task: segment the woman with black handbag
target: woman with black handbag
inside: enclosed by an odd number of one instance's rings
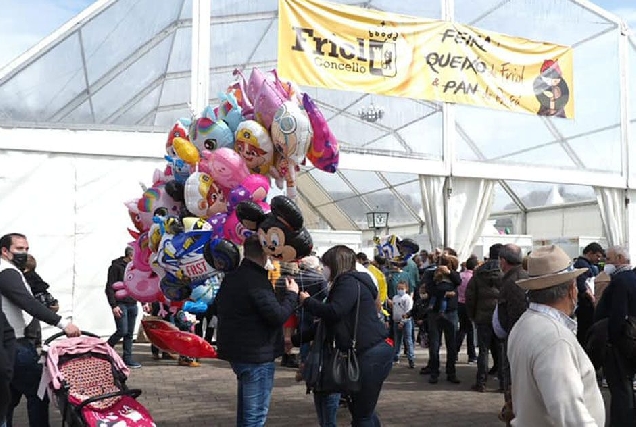
[[[380,422],[375,409],[382,386],[392,367],[393,347],[386,342],[387,332],[384,324],[378,317],[376,302],[378,291],[368,273],[356,271],[356,253],[351,249],[342,245],[331,247],[322,257],[324,277],[332,284],[325,303],[311,297],[305,291],[299,294],[301,304],[311,313],[320,319],[323,324],[326,338],[325,343],[333,343],[333,355],[323,369],[325,375],[330,376],[329,381],[335,383],[335,388],[348,394],[350,398],[350,409],[353,427],[379,426]]]

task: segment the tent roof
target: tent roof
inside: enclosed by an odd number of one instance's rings
[[[19,127],[127,129],[166,132],[178,117],[190,116],[192,0],[99,0],[0,71],[0,127]],[[551,119],[457,105],[456,110],[456,160],[511,165],[527,165],[610,174],[624,173],[621,157],[621,98],[630,99],[632,133],[636,135],[636,87],[627,94],[619,56],[624,52],[617,35],[628,30],[620,20],[586,0],[557,0],[544,3],[533,0],[455,0],[455,20],[489,30],[574,46],[576,120]],[[386,155],[392,158],[410,157],[442,162],[444,155],[442,106],[434,102],[303,87],[319,103],[344,151]],[[422,223],[421,196],[417,174],[343,170],[332,176],[306,167],[298,179],[303,203],[320,217],[321,223],[335,229],[366,228],[365,212],[378,208],[391,211],[391,224]],[[209,100],[212,105],[231,80],[233,69],[275,68],[277,55],[277,0],[242,1],[211,0],[211,51]],[[524,210],[551,200],[570,201],[568,194],[576,194],[575,201],[594,198],[590,187],[559,186],[560,195],[538,201],[536,194],[551,190],[549,185],[535,184],[529,192],[522,185],[500,180],[494,210]],[[341,0],[347,4],[437,19],[442,16],[441,1]],[[372,124],[359,118],[358,110],[373,104],[386,110],[383,119]],[[632,38],[625,48],[629,58],[629,72],[636,77],[636,42]]]

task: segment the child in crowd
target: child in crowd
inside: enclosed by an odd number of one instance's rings
[[[392,316],[394,324],[394,345],[395,349],[394,362],[398,364],[401,345],[404,339],[407,352],[407,356],[410,368],[414,368],[413,331],[412,323],[413,319],[408,317],[408,313],[413,307],[413,300],[407,292],[409,286],[407,280],[400,280],[397,285],[397,294],[393,297],[392,304]]]
[[[194,328],[196,323],[196,316],[192,314],[186,312],[180,309],[176,314],[174,318],[174,323],[177,328],[182,331],[189,332],[194,332]],[[197,367],[201,364],[193,358],[181,355],[179,356],[178,365],[181,366]]]
[[[59,310],[58,300],[53,297],[48,291],[50,286],[42,279],[36,271],[37,263],[35,259],[31,254],[27,254],[27,261],[25,265],[24,276],[31,289],[33,296],[48,308],[55,312]]]
[[[48,290],[50,286],[41,277],[36,271],[37,263],[35,259],[31,254],[27,254],[27,259],[23,273],[25,279],[30,288],[33,295],[37,300],[52,311],[56,313],[59,311],[59,305],[58,301]],[[40,321],[34,318],[31,322],[25,329],[25,337],[35,340],[37,345],[41,345],[42,339],[42,333]]]
[[[149,311],[151,315],[160,318],[170,323],[169,305],[159,302],[154,302],[150,304],[145,306],[144,305],[144,310]],[[160,349],[153,344],[151,346],[152,359],[157,360],[175,360],[178,358],[168,352],[162,351],[160,356]],[[159,317],[160,313],[164,315]]]
[[[448,303],[447,293],[455,290],[455,285],[450,278],[451,271],[456,271],[459,263],[457,257],[450,255],[442,255],[439,261],[439,265],[434,274],[434,283],[431,288],[429,304],[429,310],[434,310],[436,306],[439,314],[443,316],[447,309]]]
[[[418,343],[424,348],[428,348],[428,339],[426,329],[426,318],[428,310],[428,297],[425,289],[425,285],[421,285],[418,290],[420,298],[415,299],[412,309],[407,313],[407,317],[413,320],[418,329]]]
[[[283,325],[284,351],[280,364],[281,367],[287,367],[297,369],[299,368],[299,363],[297,355],[292,352],[293,345],[291,338],[299,323],[297,313],[293,312]],[[279,262],[279,270],[280,276],[274,281],[275,293],[280,302],[284,300],[286,292],[286,282],[287,278],[292,278],[298,281],[299,267],[296,262]]]

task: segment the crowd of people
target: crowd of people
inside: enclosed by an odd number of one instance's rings
[[[442,337],[446,352],[444,370],[446,382],[461,384],[455,372],[461,348],[466,341],[466,363],[476,364],[475,379],[469,389],[483,394],[488,388],[488,376],[496,376],[504,400],[499,418],[508,425],[604,426],[606,413],[599,387],[606,383],[611,395],[609,426],[635,426],[633,379],[636,371],[636,350],[628,345],[636,334],[636,277],[627,248],[616,246],[605,249],[593,242],[574,261],[558,246],[541,247],[524,256],[520,247],[512,244],[491,246],[484,261],[472,256],[462,262],[452,248],[422,251],[410,240],[399,241],[400,256],[390,259],[378,254],[372,259],[343,245],[333,246],[320,257],[312,255],[293,263],[271,262],[257,237],[246,238],[241,265],[225,276],[218,293],[204,317],[215,320],[218,358],[228,361],[237,378],[237,426],[265,426],[273,388],[277,358],[283,367],[297,369],[296,380],[305,381],[312,396],[319,426],[336,426],[338,407],[347,406],[354,426],[378,426],[382,424],[375,409],[385,380],[404,355],[410,369],[416,368],[415,350],[417,344],[428,349],[427,363],[418,370],[432,385],[440,382]],[[81,334],[76,325],[56,314],[60,306],[36,271],[35,259],[29,255],[26,236],[15,233],[0,238],[0,325],[2,332],[0,356],[0,427],[13,426],[13,411],[25,395],[30,426],[48,427],[48,400],[36,395],[42,370],[37,351],[41,338],[38,330],[40,320],[63,330],[68,337]],[[128,247],[123,256],[113,261],[109,269],[106,290],[116,327],[108,342],[113,347],[123,338],[123,361],[131,368],[141,367],[132,354],[133,333],[138,305],[136,301],[116,298],[111,286],[121,279],[133,252]],[[347,386],[327,387],[310,375],[310,368],[324,340],[340,354],[353,354],[347,361],[356,378]],[[174,359],[178,357],[155,347],[151,350],[155,359]],[[164,311],[158,303],[144,308],[155,316]],[[178,358],[182,366],[198,366],[198,361]]]

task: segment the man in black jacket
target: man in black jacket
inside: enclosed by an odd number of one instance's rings
[[[594,313],[594,298],[592,290],[588,287],[586,281],[590,278],[597,276],[599,272],[597,265],[604,254],[603,249],[600,244],[594,242],[587,245],[583,250],[583,255],[577,258],[574,263],[574,268],[587,268],[588,271],[577,277],[578,299],[578,306],[576,311],[577,329],[577,339],[582,346],[585,346],[587,333],[593,323]]]
[[[607,250],[605,270],[610,276],[611,280],[596,308],[595,321],[608,318],[608,342],[603,369],[611,395],[610,413],[610,426],[634,426],[636,418],[634,403],[634,392],[632,383],[634,376],[634,368],[617,346],[624,331],[625,320],[627,316],[636,316],[636,272],[630,267],[630,256],[625,247],[615,246]]]
[[[218,358],[229,361],[237,377],[238,384],[237,407],[237,426],[263,426],[266,421],[273,385],[275,366],[274,360],[283,354],[283,345],[282,326],[297,306],[298,284],[292,279],[287,280],[285,293],[279,302],[276,297],[266,269],[267,258],[257,235],[246,238],[244,245],[244,258],[239,267],[226,275],[212,306],[212,312],[218,317],[217,342]]]
[[[133,251],[133,247],[126,247],[124,256],[118,258],[112,261],[111,265],[108,270],[108,274],[105,292],[115,320],[116,330],[108,340],[108,344],[113,348],[123,337],[123,360],[129,368],[140,368],[141,364],[133,360],[132,356],[133,336],[135,324],[138,313],[138,305],[136,300],[128,296],[121,299],[116,297],[113,287],[114,283],[123,281],[127,264],[132,261]]]
[[[492,325],[492,317],[496,307],[501,287],[502,275],[499,262],[499,253],[503,245],[498,243],[489,247],[489,260],[478,268],[469,282],[466,289],[466,308],[469,318],[476,324],[479,351],[476,382],[470,389],[483,393],[486,389],[487,376],[496,372],[488,370],[488,355],[490,349],[495,364],[498,368],[498,358],[500,351],[499,344]],[[500,374],[500,385],[503,390],[503,379]]]

